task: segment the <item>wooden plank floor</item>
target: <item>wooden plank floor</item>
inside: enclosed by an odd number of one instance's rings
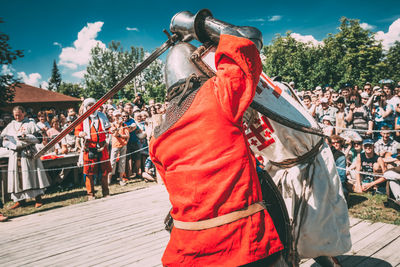
[[[0,224],[0,266],[151,266],[160,266],[161,257],[169,238],[169,234],[163,230],[163,220],[170,207],[167,193],[163,186],[155,185],[148,188],[93,201],[16,218],[8,222]],[[353,248],[345,255],[339,257],[344,266],[400,266],[400,227],[381,223],[371,223],[351,218],[351,229]],[[313,260],[303,261],[302,266],[318,266]]]

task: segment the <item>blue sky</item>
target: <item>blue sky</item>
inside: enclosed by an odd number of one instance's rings
[[[400,40],[400,3],[394,0],[368,1],[339,0],[335,1],[269,1],[212,1],[208,0],[196,1],[129,1],[115,0],[111,1],[101,0],[94,1],[58,0],[0,0],[1,8],[0,16],[5,23],[0,24],[0,31],[9,35],[12,48],[24,50],[25,57],[19,59],[11,66],[1,66],[3,72],[12,72],[21,77],[26,83],[37,86],[41,83],[44,88],[50,76],[53,60],[57,62],[64,82],[80,82],[88,60],[90,48],[97,43],[104,46],[113,40],[121,42],[126,49],[132,46],[141,46],[150,52],[163,43],[166,38],[162,30],[169,28],[169,23],[173,15],[181,11],[188,10],[194,13],[203,8],[209,8],[215,17],[233,24],[255,26],[263,33],[264,43],[268,44],[277,33],[284,34],[290,29],[299,40],[319,42],[330,33],[336,33],[340,18],[344,16],[360,20],[364,27],[378,33],[379,38],[383,39],[386,48],[395,40]]]

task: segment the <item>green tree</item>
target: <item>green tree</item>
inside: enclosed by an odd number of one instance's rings
[[[390,78],[399,83],[400,79],[400,42],[396,41],[393,46],[389,49],[384,62],[385,62],[386,68],[387,71],[385,76],[380,76],[383,78]]]
[[[324,40],[324,43],[332,42],[331,46],[323,47],[324,51],[323,58],[326,60],[332,59],[326,63],[325,68],[329,71],[329,69],[334,62],[338,65],[332,69],[336,72],[334,83],[339,86],[342,86],[346,83],[361,85],[367,82],[377,82],[379,79],[378,75],[381,73],[383,54],[382,45],[376,41],[371,31],[361,28],[359,20],[350,19],[343,17],[339,28],[339,32],[331,38]]]
[[[18,86],[19,80],[15,78],[11,72],[6,72],[2,71],[0,74],[0,106],[4,106],[5,104],[13,101],[15,94],[15,87]],[[9,44],[9,36],[1,31],[0,34],[0,66],[6,66],[11,65],[13,61],[20,57],[23,57],[23,53],[22,50],[13,50]],[[3,23],[3,21],[0,17],[0,23]]]
[[[51,77],[49,81],[48,88],[48,90],[55,91],[57,91],[58,93],[61,84],[62,82],[61,75],[58,68],[55,59],[53,62],[52,74]]]
[[[166,89],[164,81],[164,74],[163,70],[164,66],[161,60],[157,59],[151,64],[147,68],[136,80],[136,84],[132,84],[126,87],[126,92],[129,92],[129,94],[126,94],[127,99],[134,99],[134,92],[142,92],[144,99],[147,103],[149,99],[155,99],[156,102],[163,102],[165,98],[166,93]]]
[[[152,65],[149,66],[149,67],[134,78],[123,90],[120,95],[121,96],[129,101],[134,99],[136,92],[145,92],[145,79],[144,77],[147,71],[148,72]],[[131,46],[130,51],[126,51],[125,54],[126,61],[125,66],[128,66],[128,69],[126,69],[126,75],[139,64],[144,60],[146,53],[143,48],[140,47],[138,48]]]
[[[112,41],[107,48],[103,49],[98,46],[94,47],[91,52],[91,58],[86,70],[88,70],[84,77],[85,87],[85,95],[97,98],[101,97],[128,74],[135,67],[142,62],[148,53],[142,48],[132,47],[126,52],[119,42]],[[152,64],[130,82],[118,93],[118,98],[132,100],[137,92],[142,92],[145,96],[150,95],[154,98],[159,98],[157,94],[162,94],[163,87],[159,84],[163,84],[162,69],[163,66],[161,61],[154,61]]]
[[[314,63],[318,60],[320,52],[319,47],[315,47],[309,43],[307,44],[299,42],[292,37],[290,31],[285,36],[277,35],[271,45],[263,47],[263,54],[265,55],[264,66],[264,71],[270,76],[281,76],[286,81],[295,81],[297,84],[296,88],[311,88],[316,83],[315,79],[320,77],[314,74]]]
[[[322,85],[329,84],[333,85],[338,89],[346,83],[361,85],[368,81],[376,83],[382,76],[386,69],[386,65],[383,61],[383,51],[381,43],[376,41],[371,31],[362,29],[358,20],[350,19],[343,17],[340,21],[339,33],[333,34],[329,34],[323,41],[323,45],[314,46],[310,44],[305,44],[294,39],[289,31],[285,37],[277,35],[270,45],[264,47],[263,52],[265,57],[264,64],[264,70],[268,75],[273,76],[280,75],[285,81],[294,80],[299,88],[311,89],[318,85]]]
[[[82,86],[78,84],[62,82],[59,87],[59,88],[58,92],[69,96],[74,97],[81,98],[79,97],[84,96],[84,90]]]
[[[109,48],[102,48],[98,46],[94,47],[91,52],[91,59],[88,65],[86,70],[87,72],[84,76],[85,84],[86,86],[85,91],[85,95],[89,97],[99,98],[105,94],[109,90],[118,82],[118,72],[116,68],[120,59],[119,46],[121,44],[113,42],[109,44]]]

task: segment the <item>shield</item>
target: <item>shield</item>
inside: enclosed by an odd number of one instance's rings
[[[275,184],[270,175],[265,171],[258,172],[258,177],[260,181],[263,199],[267,210],[273,221],[278,234],[282,243],[284,247],[284,251],[282,253],[283,258],[287,260],[288,264],[292,259],[292,252],[291,247],[292,241],[290,219],[286,208],[285,203],[280,192],[278,188]]]
[[[296,96],[289,87],[276,85],[266,74],[262,73],[257,87],[255,96],[251,105],[252,107],[268,117],[278,121],[282,124],[299,130],[318,135],[323,136],[323,134],[317,123],[312,119],[311,115],[304,114],[302,105],[298,99],[294,98]],[[212,47],[199,48],[197,53],[193,59],[198,67],[206,74],[210,77],[216,72],[214,57],[216,49],[213,45]]]

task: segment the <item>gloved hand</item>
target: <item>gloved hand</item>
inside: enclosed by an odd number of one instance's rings
[[[227,34],[246,38],[250,40],[255,44],[259,51],[261,50],[263,45],[262,34],[257,28],[246,26],[235,26],[225,22],[215,19],[212,15],[210,11],[206,9],[202,9],[195,15],[188,11],[184,11],[176,14],[171,20],[170,29],[171,32],[181,35],[184,41],[188,42],[195,38],[202,43],[209,42],[218,43],[221,34]]]

